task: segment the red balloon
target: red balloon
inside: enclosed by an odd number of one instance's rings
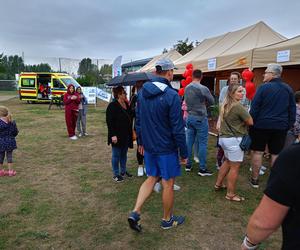
[[[183,88],[187,86],[187,83],[185,79],[184,79],[182,80],[181,81],[181,85]]]
[[[253,82],[249,81],[247,81],[245,85],[246,91],[246,96],[249,100],[253,100],[254,96],[256,92],[255,84]]]
[[[187,77],[187,70],[181,75],[185,78]]]
[[[180,96],[184,96],[184,88],[180,88],[178,92],[178,93]]]
[[[192,77],[190,76],[189,75],[186,79],[186,83],[188,84],[192,82]]]
[[[247,83],[247,81],[251,81],[253,79],[254,75],[254,73],[249,69],[245,69],[242,73],[242,77]]]
[[[192,69],[193,71],[193,65],[190,63],[186,65],[186,68],[187,70]]]
[[[187,78],[188,76],[192,77],[193,71],[194,70],[190,69],[187,71]]]

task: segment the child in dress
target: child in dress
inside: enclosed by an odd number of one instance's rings
[[[13,121],[11,115],[8,110],[6,106],[0,106],[0,176],[8,175],[9,176],[14,176],[16,175],[16,171],[12,169],[12,154],[13,150],[17,148],[15,137],[18,135],[18,130],[15,121]],[[7,163],[8,167],[8,171],[3,170],[3,164],[5,156],[6,154]]]

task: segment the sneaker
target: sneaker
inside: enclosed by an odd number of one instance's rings
[[[182,188],[178,185],[174,184],[173,187],[174,192],[175,191],[178,191]]]
[[[86,133],[83,133],[84,136],[88,136],[89,134],[85,132]]]
[[[138,222],[140,219],[140,215],[136,212],[132,211],[129,216],[128,219],[129,227],[134,230],[138,232],[141,232],[142,229],[141,224],[138,223]]]
[[[157,182],[154,186],[153,190],[158,193],[161,191],[162,187],[160,183],[161,182]]]
[[[12,170],[8,170],[8,176],[10,176],[11,177],[16,175],[16,171],[11,169]]]
[[[203,177],[204,176],[209,176],[213,175],[213,172],[209,171],[208,169],[204,170],[202,170],[200,169],[198,173],[198,175]]]
[[[5,176],[5,171],[6,170],[2,169],[0,171],[0,177]]]
[[[81,133],[79,133],[78,136],[81,137],[84,135]]]
[[[267,169],[268,168],[262,165],[260,169],[265,172]]]
[[[124,179],[122,176],[118,175],[117,175],[113,177],[113,180],[117,182],[121,182],[125,180]]]
[[[192,166],[188,166],[188,164],[185,168],[186,173],[187,172],[191,172],[192,168]]]
[[[138,172],[137,176],[139,176],[140,177],[144,175],[144,171],[143,167],[138,167]]]
[[[265,170],[262,169],[264,168],[265,169],[267,168],[263,166],[260,168],[259,175],[261,176],[265,174]],[[252,172],[252,167],[251,168],[250,166],[249,171]]]
[[[259,181],[257,178],[256,180],[251,177],[250,176],[250,181],[249,179],[250,185],[254,188],[259,188]]]
[[[72,140],[77,140],[79,138],[75,135],[71,137],[68,137]]]
[[[128,177],[129,178],[133,177],[133,175],[126,171],[125,173],[121,173],[121,175],[123,178]]]
[[[199,163],[199,158],[195,156],[194,159],[195,162],[198,163]]]
[[[169,221],[162,220],[161,224],[161,228],[166,230],[167,229],[171,229],[169,228],[175,227],[184,223],[185,219],[183,216],[175,216],[173,215],[170,219]]]

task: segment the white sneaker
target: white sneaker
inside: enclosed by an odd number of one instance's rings
[[[262,167],[266,169],[263,165],[260,169],[259,174],[260,176],[261,174],[261,176],[265,174],[265,172],[262,168]],[[250,166],[249,171],[252,172],[252,167],[251,168]]]
[[[71,137],[68,137],[72,140],[77,140],[79,138],[75,135]]]
[[[195,156],[194,159],[195,162],[198,163],[199,163],[199,158]]]
[[[143,167],[138,167],[138,172],[137,176],[139,176],[140,177],[144,175],[144,171]]]
[[[153,190],[158,193],[161,191],[162,187],[160,183],[158,182],[157,182],[154,187]]]
[[[182,188],[181,187],[175,184],[173,185],[173,189],[174,191],[178,191]]]
[[[85,132],[83,135],[86,136],[90,135],[89,134]]]
[[[268,168],[262,165],[260,169],[265,172],[267,169]]]
[[[80,132],[78,136],[81,137],[82,137],[83,134],[81,133]]]

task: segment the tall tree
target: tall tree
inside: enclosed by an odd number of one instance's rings
[[[76,80],[83,86],[89,86],[93,85],[94,86],[98,84],[99,82],[99,70],[97,66],[98,65],[93,64],[91,59],[89,58],[85,58],[80,61],[79,65],[78,74],[81,76]]]
[[[178,40],[176,44],[172,47],[181,54],[184,55],[186,54],[194,48],[193,41],[189,42],[187,37],[185,40]]]
[[[50,65],[46,63],[39,63],[41,64],[33,65],[25,65],[25,67],[24,71],[27,72],[51,72],[52,70]]]

